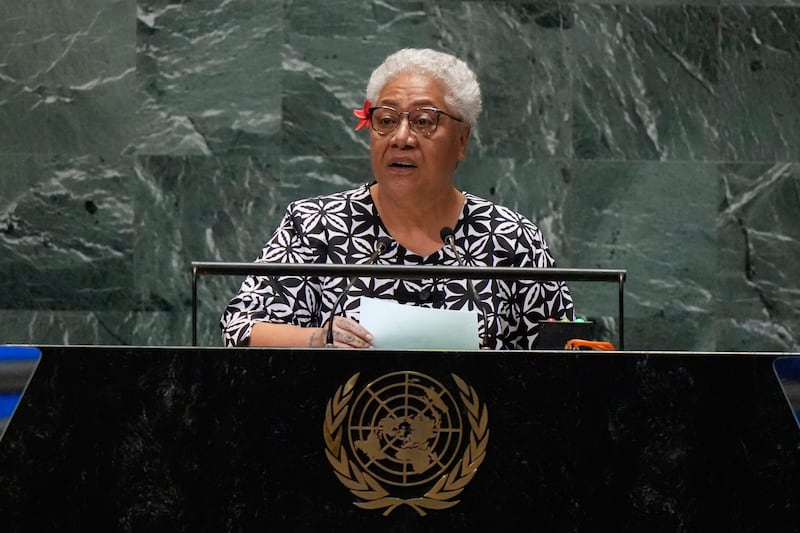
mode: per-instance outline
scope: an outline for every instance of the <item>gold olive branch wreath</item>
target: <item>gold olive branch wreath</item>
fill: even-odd
[[[350,460],[342,443],[344,423],[354,388],[360,374],[356,372],[345,384],[338,388],[327,404],[323,429],[326,446],[326,455],[339,481],[357,497],[366,500],[353,503],[360,508],[373,510],[384,509],[384,517],[401,505],[408,505],[417,511],[421,517],[426,515],[425,509],[439,510],[449,508],[457,504],[461,500],[451,500],[461,493],[467,484],[471,481],[485,457],[489,437],[488,422],[488,411],[485,405],[481,405],[475,390],[455,374],[450,374],[460,391],[460,398],[466,408],[471,429],[469,442],[461,459],[449,473],[443,474],[430,490],[420,497],[407,499],[394,497],[380,485],[376,479],[356,467]]]

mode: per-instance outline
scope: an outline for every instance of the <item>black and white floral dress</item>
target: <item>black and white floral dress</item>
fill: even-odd
[[[256,262],[357,264],[367,262],[379,239],[390,238],[391,246],[377,259],[376,264],[458,266],[458,258],[446,245],[426,258],[408,251],[393,240],[383,225],[370,195],[368,184],[348,191],[296,201],[290,204],[280,226],[266,244]],[[225,346],[247,346],[253,324],[262,321],[319,327],[329,319],[335,301],[348,283],[348,278],[313,276],[248,276],[226,309],[220,321]],[[467,266],[526,267],[554,267],[555,263],[540,231],[533,223],[517,212],[465,192],[466,199],[462,213],[454,230],[456,243]],[[565,282],[504,281],[487,279],[472,281],[481,299],[486,320],[480,324],[480,334],[490,349],[531,349],[539,328],[538,321],[549,318],[574,320],[573,302]],[[473,304],[466,279],[435,279],[409,280],[358,278],[337,312],[358,320],[360,296],[388,299],[405,304],[448,309],[473,309]]]

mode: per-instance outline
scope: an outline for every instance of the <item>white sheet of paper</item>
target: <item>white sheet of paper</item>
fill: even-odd
[[[474,350],[479,348],[478,311],[434,309],[402,304],[389,300],[361,297],[359,322],[374,335],[373,345],[377,348],[386,349]]]

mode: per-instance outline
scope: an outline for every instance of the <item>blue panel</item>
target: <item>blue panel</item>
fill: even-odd
[[[21,397],[21,393],[0,393],[0,418],[10,418],[14,411]]]
[[[33,347],[15,346],[0,346],[0,361],[17,360],[35,360],[39,359],[41,355],[39,350]]]
[[[23,395],[26,387],[34,373],[41,356],[40,350],[34,347],[20,346],[0,346],[0,438],[1,440]]]

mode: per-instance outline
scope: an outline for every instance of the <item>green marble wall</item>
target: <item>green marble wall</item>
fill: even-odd
[[[291,199],[346,188],[369,180],[368,135],[354,132],[353,108],[361,106],[368,73],[389,53],[403,46],[435,47],[461,55],[476,68],[485,94],[485,109],[458,178],[461,187],[524,212],[543,228],[562,267],[627,268],[625,321],[627,349],[698,350],[799,350],[800,341],[800,0],[613,2],[274,0],[3,0],[0,11],[0,342],[173,345],[190,343],[190,260],[252,261]],[[200,336],[202,345],[220,345],[215,321],[240,279],[202,278]],[[579,312],[614,326],[616,285],[572,284]]]

